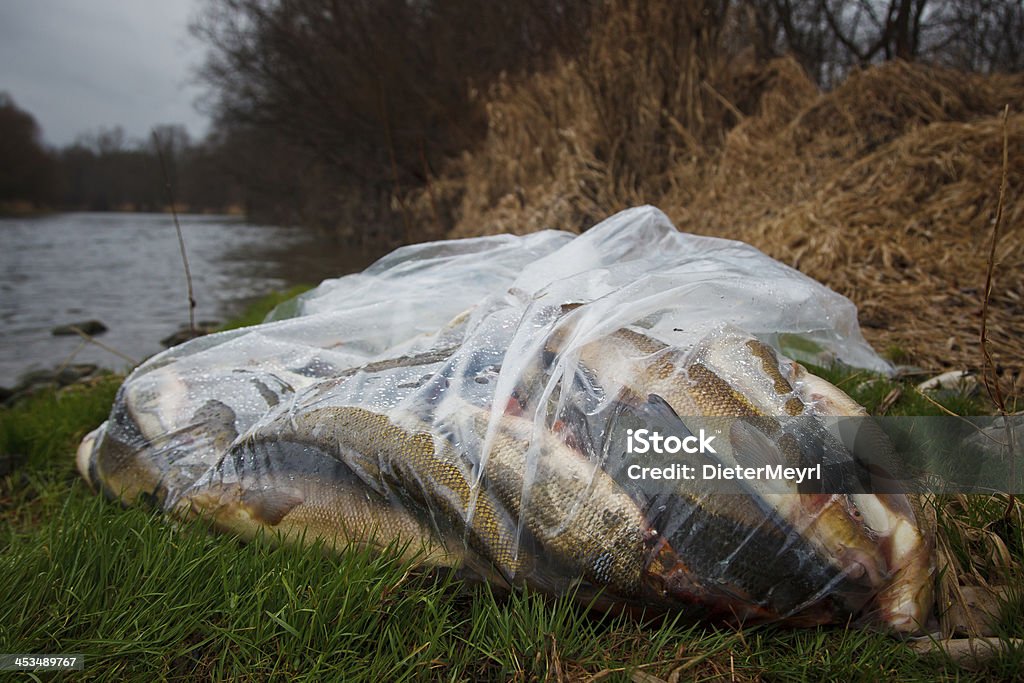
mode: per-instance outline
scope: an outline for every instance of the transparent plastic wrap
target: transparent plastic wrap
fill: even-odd
[[[745,244],[679,233],[659,210],[644,207],[619,213],[579,237],[556,231],[416,245],[400,249],[358,274],[330,281],[277,310],[266,324],[200,338],[148,360],[124,382],[108,420],[82,442],[78,467],[94,486],[127,503],[149,500],[177,517],[205,516],[217,527],[249,538],[264,529],[303,542],[401,547],[421,565],[458,567],[468,577],[597,599],[598,604],[684,612],[696,617],[747,623],[778,620],[797,625],[863,620],[908,633],[918,630],[929,617],[933,572],[932,531],[899,486],[879,493],[839,473],[853,457],[828,419],[863,414],[848,397],[779,352],[820,362],[836,360],[885,373],[890,368],[861,338],[851,302]]]

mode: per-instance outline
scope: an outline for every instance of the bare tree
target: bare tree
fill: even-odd
[[[960,0],[940,3],[931,19],[936,28],[932,42],[926,48],[929,57],[939,62],[961,69],[985,72],[1001,71],[1012,72],[1024,69],[1024,0]]]
[[[862,66],[881,59],[894,59],[913,60],[919,55],[922,35],[923,21],[930,0],[890,0],[886,2],[875,2],[871,0],[859,0],[853,3],[836,0],[823,0],[821,6],[825,19],[839,46],[847,52],[849,61]]]
[[[851,2],[836,0],[746,0],[745,5],[753,8],[767,36],[777,29],[780,36],[776,53],[791,52],[820,84],[829,85],[841,79],[849,69],[891,59],[914,60],[922,59],[972,71],[1015,71],[1024,68],[1024,0],[858,0]]]
[[[213,109],[222,125],[238,125],[266,131],[306,150],[340,182],[361,187],[364,200],[385,207],[408,187],[426,182],[445,159],[475,144],[483,136],[485,121],[481,104],[470,96],[473,87],[483,88],[500,73],[538,66],[552,50],[571,50],[589,14],[588,3],[578,0],[491,3],[468,0],[208,0],[205,11],[192,29],[210,48],[201,76],[213,91]]]
[[[27,202],[41,207],[52,199],[54,184],[54,163],[50,153],[42,146],[40,128],[34,117],[30,113],[19,108],[9,94],[0,92],[0,202]]]

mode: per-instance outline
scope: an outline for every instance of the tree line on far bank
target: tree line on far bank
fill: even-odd
[[[177,208],[197,212],[244,211],[244,189],[231,178],[223,159],[224,147],[215,135],[194,143],[185,128],[179,125],[156,125],[150,138],[130,141],[119,126],[82,135],[72,144],[56,149],[43,145],[40,127],[31,113],[20,108],[10,94],[0,92],[0,213],[32,213],[51,210],[91,211],[162,211],[170,205],[172,195]]]

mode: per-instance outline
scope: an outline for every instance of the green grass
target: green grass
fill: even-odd
[[[312,289],[312,285],[297,285],[285,290],[269,294],[251,303],[237,316],[220,327],[219,331],[234,329],[254,325],[261,323],[272,310],[279,305],[292,299],[302,293]]]
[[[893,382],[864,370],[856,370],[841,366],[823,367],[808,365],[810,371],[834,384],[863,406],[873,415],[878,415],[884,402],[895,392],[895,399],[883,413],[888,416],[937,416],[946,414],[943,408],[959,415],[982,415],[992,413],[991,406],[978,394],[972,395],[960,392],[946,391],[937,398],[933,396],[927,397],[916,389],[914,381]],[[936,406],[936,399],[941,406]]]
[[[209,535],[197,524],[173,525],[141,509],[124,510],[90,494],[78,481],[66,490],[63,500],[46,503],[46,519],[32,532],[4,534],[0,596],[0,646],[5,652],[84,653],[89,676],[107,680],[150,680],[201,677],[260,680],[277,676],[306,680],[526,680],[564,674],[575,680],[606,671],[606,680],[629,680],[636,670],[664,678],[680,667],[686,678],[734,671],[739,681],[762,677],[786,680],[892,677],[930,679],[935,667],[908,655],[901,644],[874,632],[847,629],[789,630],[762,628],[736,632],[680,623],[644,625],[629,617],[595,616],[570,599],[552,600],[528,591],[497,597],[485,586],[460,586],[449,576],[411,572],[392,556],[351,552],[331,558],[313,550],[257,542],[242,546],[227,537]]]
[[[380,681],[423,680],[601,680],[605,681],[710,680],[1010,680],[1024,671],[1024,652],[1010,651],[981,672],[960,671],[940,658],[917,657],[904,643],[871,630],[837,627],[811,629],[749,628],[739,631],[672,619],[644,622],[632,616],[596,614],[569,597],[553,599],[525,590],[502,595],[485,586],[465,584],[447,574],[412,571],[392,553],[347,552],[339,556],[257,540],[248,544],[207,532],[199,522],[178,524],[145,509],[124,509],[91,493],[74,471],[73,453],[81,437],[106,417],[120,378],[111,377],[86,386],[40,395],[0,412],[0,450],[14,465],[0,484],[0,653],[80,653],[86,657],[85,678],[100,680],[270,679]],[[1004,500],[970,499],[956,521],[995,532],[1018,559],[1024,544],[1020,524],[1003,520]],[[860,374],[825,373],[864,402],[876,406],[897,385]],[[1004,635],[1019,637],[1024,633],[1024,599],[1019,591],[1006,604],[1000,626]],[[888,412],[939,410],[906,387]],[[954,541],[954,552],[967,564],[978,553],[975,539]],[[1020,572],[1008,579],[1024,586]]]

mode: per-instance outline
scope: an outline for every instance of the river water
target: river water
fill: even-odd
[[[0,386],[13,386],[21,374],[31,369],[52,369],[67,361],[94,363],[121,372],[131,365],[127,360],[77,337],[52,336],[53,326],[98,318],[109,329],[95,338],[124,355],[139,361],[163,348],[158,341],[188,322],[186,282],[172,216],[155,214],[72,213],[33,218],[0,218]],[[255,298],[297,283],[317,284],[320,280],[359,270],[371,263],[375,255],[351,249],[301,228],[253,225],[232,217],[189,215],[180,216],[197,304],[196,320],[223,320],[238,313]]]

